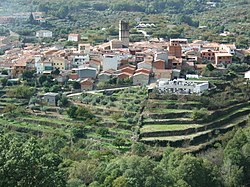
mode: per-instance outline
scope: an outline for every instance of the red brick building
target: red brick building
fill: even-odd
[[[201,56],[203,60],[206,60],[211,62],[215,62],[215,52],[213,50],[209,49],[206,49],[201,51]]]
[[[86,78],[88,79],[85,79],[80,82],[81,88],[82,91],[86,91],[93,90],[94,85],[94,81],[92,79]]]
[[[226,65],[232,63],[232,57],[234,56],[228,53],[215,53],[215,64],[218,65]]]
[[[175,45],[177,46],[169,46],[168,48],[168,52],[169,56],[174,56],[178,58],[181,58],[182,53],[182,49],[181,46]]]
[[[166,65],[164,60],[158,59],[160,60],[157,60],[152,63],[153,69],[165,69],[165,65]]]

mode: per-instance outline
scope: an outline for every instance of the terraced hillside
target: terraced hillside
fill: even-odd
[[[239,103],[225,108],[213,111],[214,110],[207,110],[200,102],[194,101],[189,101],[173,100],[169,99],[165,100],[161,99],[149,99],[143,112],[142,117],[142,124],[140,130],[140,141],[147,144],[164,146],[169,145],[177,147],[184,147],[195,146],[206,143],[217,137],[219,134],[224,133],[238,126],[243,126],[247,124],[249,113],[250,115],[250,102]],[[197,119],[193,116],[198,112],[205,112],[205,115]]]
[[[133,139],[137,138],[134,132],[138,119],[142,101],[146,98],[146,88],[132,88],[112,93],[84,94],[82,96],[73,98],[71,102],[79,106],[83,106],[89,109],[96,117],[91,121],[78,120],[69,118],[65,109],[59,113],[57,107],[49,107],[49,111],[40,111],[39,106],[37,106],[38,109],[33,111],[22,107],[16,114],[14,111],[7,114],[3,114],[0,118],[0,129],[6,129],[24,134],[31,134],[40,137],[62,137],[65,141],[70,142],[77,138],[85,142],[86,141],[89,147],[93,150],[100,151],[106,153],[106,151],[117,152],[129,150]],[[12,103],[16,100],[8,98],[1,98],[0,101],[3,108],[7,107],[3,103]],[[21,100],[15,103],[19,106]],[[85,151],[89,151],[84,148]]]

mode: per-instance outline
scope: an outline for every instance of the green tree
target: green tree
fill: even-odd
[[[101,176],[98,177],[100,183],[101,183],[105,186],[109,186],[111,187],[116,185],[121,186],[121,185],[130,186],[134,186],[141,187],[148,186],[150,180],[153,187],[154,186],[161,187],[167,184],[160,184],[161,180],[158,180],[158,176],[157,178],[158,173],[153,171],[156,165],[157,164],[148,157],[130,156],[123,156],[125,157],[118,158],[111,161],[107,166],[101,173]]]
[[[192,112],[192,119],[195,120],[206,120],[208,118],[209,114],[208,110],[205,108],[200,108],[202,109],[197,109]]]
[[[87,131],[85,127],[81,126],[77,127],[74,127],[72,130],[72,134],[75,139],[82,138],[86,138],[86,133]]]
[[[68,116],[71,118],[76,118],[77,116],[77,106],[73,105],[71,105],[69,109],[67,111]]]
[[[34,78],[35,71],[33,70],[31,71],[27,70],[23,72],[22,76],[23,80],[25,80],[29,81]]]
[[[70,173],[69,178],[74,179],[80,179],[82,182],[83,183],[87,185],[93,182],[96,176],[97,171],[99,163],[95,160],[83,160],[80,162],[75,162],[72,166],[69,173]]]
[[[52,70],[52,74],[57,75],[61,74],[60,73],[60,71],[57,67],[53,72]]]
[[[74,83],[73,81],[73,88],[76,89],[81,89],[81,87],[80,83],[75,81]]]
[[[40,85],[44,85],[42,84],[47,81],[47,76],[43,74],[43,75],[40,76],[38,80],[40,84]]]
[[[144,144],[139,142],[136,142],[132,144],[131,149],[131,150],[133,154],[141,156],[141,155],[145,155],[146,149],[145,145]]]
[[[35,107],[35,104],[39,102],[38,98],[34,96],[30,98],[29,105],[32,105],[32,103]]]
[[[207,63],[206,69],[210,71],[212,71],[216,68],[210,63],[208,65]]]
[[[1,74],[4,75],[8,75],[8,71],[4,69],[5,70],[2,70]]]
[[[67,97],[63,95],[58,102],[58,106],[61,107],[67,107],[69,105],[69,101]]]
[[[60,170],[59,166],[62,162],[62,160],[57,154],[51,153],[44,149],[38,141],[32,138],[30,139],[26,139],[22,137],[18,137],[12,134],[7,134],[5,135],[1,134],[0,139],[1,143],[0,148],[0,186],[23,186],[32,187],[49,186],[53,187],[60,186],[66,186],[65,176],[62,170]]]
[[[220,185],[218,178],[217,179],[218,174],[214,169],[214,168],[211,163],[205,162],[201,159],[190,155],[185,155],[181,161],[180,162],[178,167],[174,170],[172,174],[174,178],[178,181],[180,178],[184,181],[189,185],[193,187],[202,187],[213,186],[215,187]]]
[[[10,97],[18,98],[23,99],[30,99],[30,98],[35,92],[34,88],[28,86],[20,85],[15,87],[14,87],[7,92],[7,95]]]
[[[106,128],[100,127],[102,128],[98,128],[96,131],[96,133],[101,135],[103,137],[107,136],[109,134],[109,130]]]
[[[119,147],[126,145],[126,140],[123,138],[118,137],[116,138],[112,141],[112,143],[113,145]]]
[[[2,86],[5,87],[7,85],[8,79],[6,78],[2,78],[1,81]]]

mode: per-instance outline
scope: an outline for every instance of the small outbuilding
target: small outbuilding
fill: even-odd
[[[57,105],[58,98],[59,94],[57,93],[49,92],[44,94],[44,99],[43,97],[44,102],[48,104],[48,105],[55,106]]]

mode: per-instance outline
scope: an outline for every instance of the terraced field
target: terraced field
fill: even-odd
[[[208,118],[205,120],[195,120],[191,117],[193,113],[196,108],[201,108],[201,103],[195,102],[180,102],[177,100],[163,100],[149,99],[145,108],[142,114],[142,124],[140,130],[140,141],[141,141],[147,144],[165,146],[169,145],[177,147],[184,147],[198,146],[207,142],[218,136],[219,134],[224,133],[238,126],[243,126],[247,124],[250,112],[250,102],[246,103],[237,104],[220,110],[214,111],[208,111]]]
[[[106,150],[113,149],[117,149],[120,151],[124,151],[130,148],[134,134],[133,129],[137,125],[138,117],[140,112],[141,104],[144,100],[146,96],[146,89],[131,88],[131,89],[124,90],[111,94],[100,93],[96,94],[90,94],[75,98],[71,100],[74,104],[86,107],[96,116],[94,124],[69,118],[66,112],[66,108],[61,114],[57,113],[56,107],[50,107],[48,112],[43,112],[38,110],[34,112],[30,110],[25,111],[25,113],[15,116],[7,115],[3,114],[0,118],[0,129],[6,129],[20,133],[29,134],[41,137],[46,136],[59,136],[65,138],[69,143],[74,136],[74,129],[84,129],[84,133],[85,137],[82,138],[90,144],[94,144],[98,143],[102,145],[96,148],[99,149]],[[7,98],[0,98],[0,104],[4,109],[7,104],[12,103],[16,105],[22,105],[27,106],[27,101],[21,101],[17,102],[13,99]],[[122,147],[115,144],[114,141],[120,138],[125,142]],[[104,134],[101,133],[105,130]]]

